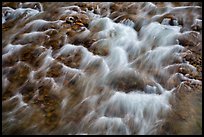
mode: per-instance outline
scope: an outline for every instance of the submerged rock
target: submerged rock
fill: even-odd
[[[133,71],[125,71],[127,70],[123,71],[113,72],[108,75],[108,80],[107,80],[109,85],[115,89],[121,91],[129,92],[135,90],[144,90],[144,88],[145,84],[143,79],[142,76],[141,76],[137,73],[132,70]]]

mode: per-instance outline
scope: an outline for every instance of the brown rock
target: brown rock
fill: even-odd
[[[189,32],[182,33],[178,38],[179,41],[182,45],[187,46],[188,45],[193,46],[197,46],[198,44],[202,42],[202,40],[201,36],[198,32],[192,31],[187,31]]]
[[[123,91],[128,92],[132,90],[144,90],[145,83],[144,82],[143,78],[138,74],[137,74],[133,71],[123,71],[119,72],[114,72],[110,74],[109,75],[108,84],[112,87],[118,90],[122,90]]]

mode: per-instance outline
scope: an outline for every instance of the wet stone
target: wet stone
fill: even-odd
[[[82,51],[80,50],[77,50],[73,51],[74,52],[67,54],[69,55],[61,55],[58,57],[56,59],[63,63],[67,66],[74,68],[79,68],[82,58]]]
[[[37,71],[34,75],[35,80],[36,79],[40,79],[42,78],[47,74],[43,71]]]
[[[8,74],[7,77],[9,81],[18,85],[19,86],[23,84],[27,79],[28,77],[29,72],[30,74],[31,68],[29,66],[22,62],[21,62],[17,64],[16,65],[16,66],[11,69]]]
[[[7,67],[15,65],[15,63],[17,63],[19,61],[18,56],[15,52],[14,54],[12,54],[2,58],[2,65],[3,67]]]
[[[102,66],[103,61],[101,60],[103,59],[95,59],[97,60],[90,61],[88,65],[87,63],[87,66],[85,68],[85,72],[88,72],[86,73],[91,74],[99,72]]]
[[[2,102],[2,112],[8,112],[14,109],[18,106],[19,102],[19,100],[16,96],[16,98],[14,98],[10,100],[6,100]]]
[[[39,58],[35,58],[37,59],[32,63],[32,65],[36,71],[41,65],[42,67],[42,65],[44,62],[44,60],[46,56],[46,54],[42,53],[42,54],[37,57]]]
[[[22,87],[21,88],[20,92],[23,96],[23,100],[26,102],[30,101],[35,95],[36,94],[35,90],[36,92],[36,83],[28,82]]]
[[[100,44],[101,43],[97,44],[99,43],[94,44],[94,42],[91,47],[88,49],[95,55],[104,56],[108,56],[110,51],[109,50],[110,46],[109,45],[105,45],[99,46]]]
[[[35,61],[36,63],[42,53],[46,50],[45,49],[41,47],[37,47],[34,45],[27,45],[23,47],[19,52],[19,60],[24,61],[28,63],[34,67],[36,67]]]
[[[37,10],[40,12],[44,10],[43,9],[42,5],[38,2],[24,2],[26,3],[22,3],[20,6],[23,8],[29,8]]]
[[[134,73],[127,72],[123,71],[125,72],[119,72],[120,74],[121,75],[113,74],[108,75],[111,77],[108,81],[110,86],[114,88],[115,89],[127,92],[134,90],[143,90],[144,88],[144,84],[145,84],[143,79],[138,75],[133,72]]]
[[[181,45],[188,46],[186,45],[194,46],[198,45],[202,40],[201,35],[197,32],[193,31],[189,31],[187,32],[186,32],[182,34],[178,37],[178,39],[181,44]]]
[[[18,8],[19,6],[19,2],[3,2],[2,5],[4,7],[10,7],[14,9]]]
[[[46,76],[47,75],[49,77],[58,77],[62,75],[63,73],[62,72],[62,68],[63,66],[59,63],[55,63],[53,64],[52,64],[47,72]]]

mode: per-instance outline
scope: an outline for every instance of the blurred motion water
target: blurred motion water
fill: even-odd
[[[122,2],[29,2],[3,2],[2,7],[2,127],[2,134],[64,134],[68,135],[75,134],[102,134],[109,135],[124,134],[128,135],[185,134],[202,134],[202,83],[201,66],[202,34],[202,3],[196,2]],[[187,59],[195,57],[198,62],[193,63]],[[188,50],[188,46],[192,46],[192,50]]]

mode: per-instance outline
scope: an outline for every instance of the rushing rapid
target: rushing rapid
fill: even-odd
[[[176,111],[176,96],[183,90],[193,91],[193,87],[184,85],[186,83],[198,86],[202,85],[198,68],[184,58],[192,52],[185,47],[185,43],[189,43],[198,46],[202,46],[202,6],[197,3],[162,3],[143,2],[135,3],[77,3],[49,3],[27,2],[11,4],[4,3],[2,9],[2,87],[2,134],[9,134],[86,134],[100,134],[111,135],[121,134],[130,135],[135,134],[139,135],[166,134],[181,134],[178,132],[165,128],[172,112]],[[197,39],[193,41],[188,40],[191,35]],[[192,16],[191,22],[187,16]],[[202,133],[202,129],[197,132]],[[196,28],[196,30],[190,30]]]

